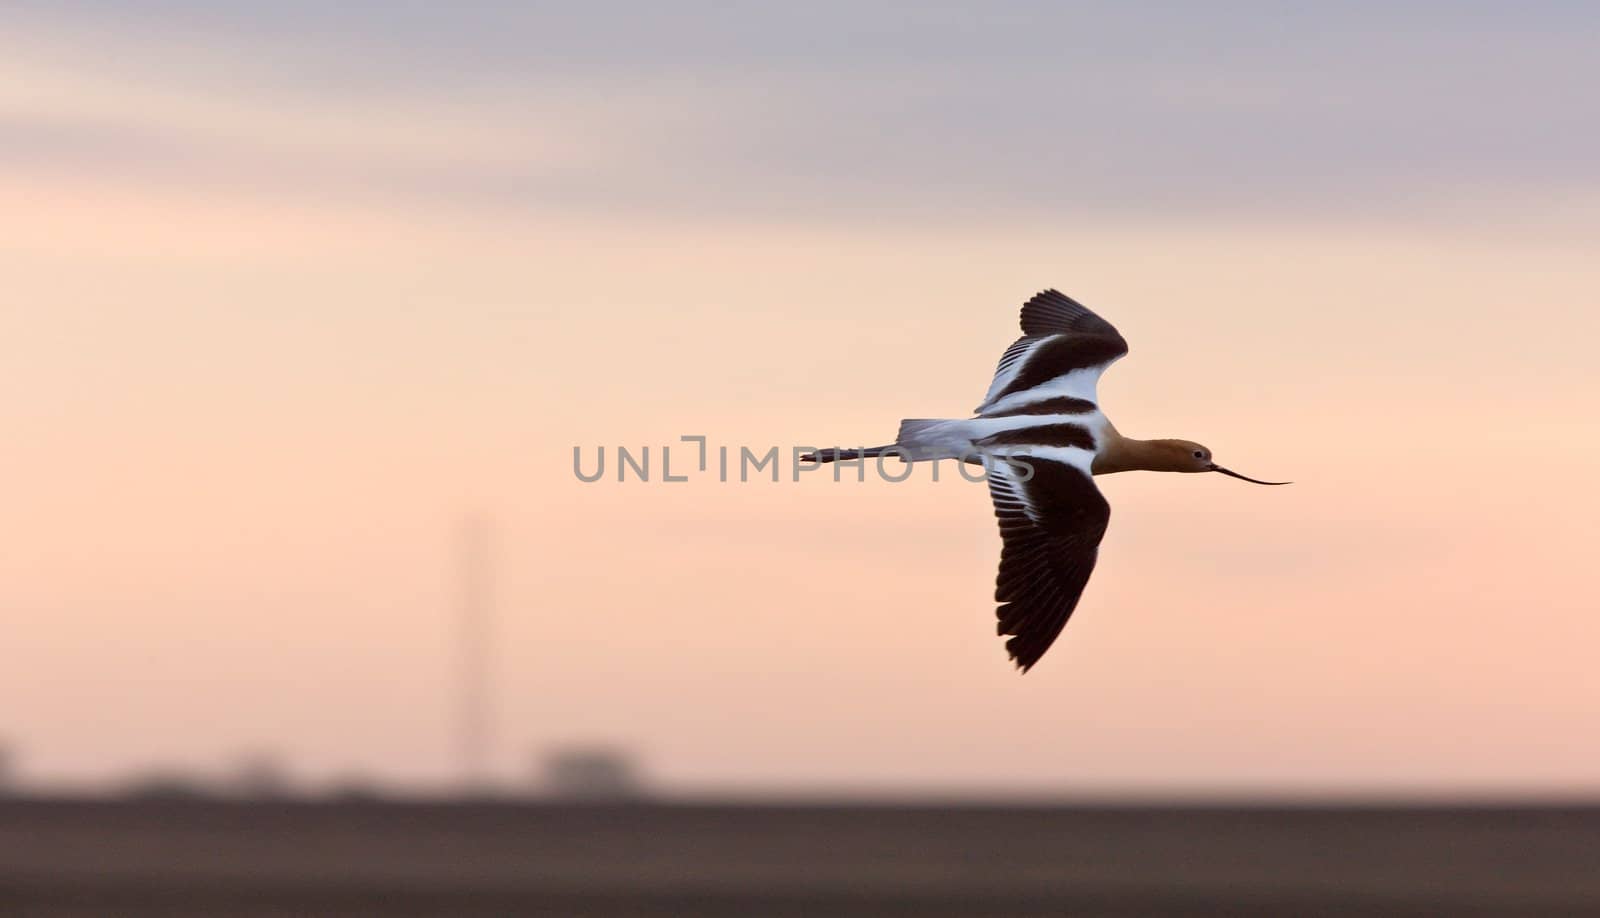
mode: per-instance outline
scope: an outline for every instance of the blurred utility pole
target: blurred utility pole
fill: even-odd
[[[15,791],[15,776],[13,772],[13,756],[11,748],[0,740],[0,797],[8,796]]]
[[[493,647],[491,533],[488,521],[480,517],[470,517],[464,521],[460,532],[459,557],[460,594],[459,599],[459,664],[458,735],[460,762],[460,791],[469,795],[480,794],[490,789],[489,761],[492,744],[492,689],[490,668]]]

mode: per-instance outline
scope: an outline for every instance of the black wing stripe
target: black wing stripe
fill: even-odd
[[[1014,342],[1003,354],[997,366],[996,375],[1000,375],[1018,362],[1039,339],[1025,336]]]
[[[1060,396],[1026,404],[1000,411],[985,413],[985,417],[995,418],[1046,415],[1088,413],[1097,410],[1097,405],[1090,400],[1066,396]]]
[[[1027,390],[1073,371],[1103,366],[1126,354],[1126,345],[1119,336],[1114,338],[1097,335],[1058,335],[1045,340],[1032,350],[1020,370],[992,400],[997,401],[1011,394]]]
[[[1055,423],[1051,424],[1038,424],[1001,431],[978,440],[978,445],[985,447],[1075,447],[1093,452],[1096,447],[1094,436],[1085,426],[1071,423]]]

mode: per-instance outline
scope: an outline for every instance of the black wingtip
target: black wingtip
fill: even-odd
[[[1026,674],[1044,656],[1042,651],[1036,653],[1018,646],[1021,640],[1019,636],[1013,636],[1006,643],[1006,648],[1010,659],[1021,674]],[[1003,635],[1006,630],[1002,630]]]
[[[1019,318],[1020,325],[1025,335],[1041,335],[1064,332],[1073,332],[1097,335],[1119,342],[1125,354],[1125,345],[1114,327],[1081,303],[1053,288],[1049,288],[1035,295],[1023,304]]]

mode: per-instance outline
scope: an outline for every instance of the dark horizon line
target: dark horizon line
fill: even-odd
[[[116,806],[146,807],[305,808],[372,807],[402,809],[530,809],[619,808],[702,810],[943,810],[1126,812],[1187,811],[1338,812],[1381,811],[1403,812],[1600,811],[1600,794],[1478,795],[1385,794],[1343,795],[1138,795],[822,794],[804,795],[637,793],[588,796],[528,792],[443,793],[367,791],[289,792],[281,794],[253,794],[199,789],[191,793],[159,793],[122,791],[15,791],[0,794],[0,807],[62,806],[71,807]]]

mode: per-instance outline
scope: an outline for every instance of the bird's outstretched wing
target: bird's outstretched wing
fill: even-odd
[[[1011,657],[1025,673],[1051,646],[1075,608],[1093,570],[1099,546],[1109,521],[1110,508],[1086,471],[1063,462],[1031,457],[1013,460],[1032,469],[1032,477],[1003,461],[990,464],[988,480],[1003,543],[996,585],[998,634],[1012,636],[1005,644]]]
[[[989,391],[975,413],[983,415],[1007,414],[1044,399],[1067,398],[1095,403],[1095,385],[1104,369],[1128,352],[1127,343],[1110,323],[1069,297],[1051,288],[1036,295],[1022,306],[1020,320],[1023,335],[1003,353]]]

